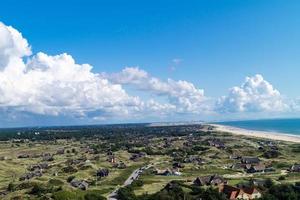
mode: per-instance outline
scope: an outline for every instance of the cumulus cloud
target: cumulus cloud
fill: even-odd
[[[207,103],[207,99],[204,94],[204,90],[198,88],[193,84],[189,82],[181,80],[177,81],[170,79],[163,81],[157,78],[152,76],[145,71],[136,67],[125,67],[121,72],[112,74],[104,74],[104,76],[114,83],[118,84],[122,84],[134,86],[139,90],[149,92],[157,96],[167,97],[170,107],[176,108],[176,112],[185,113],[201,113],[206,112],[210,109]]]
[[[78,64],[71,55],[65,53],[57,55],[48,55],[42,52],[32,55],[31,48],[26,39],[15,29],[0,22],[0,117],[15,120],[20,119],[20,116],[28,121],[26,113],[42,116],[50,116],[53,120],[57,116],[69,117],[79,119],[105,120],[114,118],[131,119],[152,117],[153,119],[170,116],[179,119],[176,115],[187,114],[196,117],[212,114],[216,114],[215,111],[223,113],[257,112],[266,111],[284,111],[289,107],[275,88],[260,75],[246,78],[245,82],[239,87],[234,87],[229,90],[229,94],[220,98],[216,102],[204,95],[204,90],[187,81],[170,79],[162,80],[137,67],[127,67],[117,73],[94,73],[90,64]],[[143,97],[133,96],[128,93],[133,88]],[[295,101],[291,107],[299,110],[299,103]],[[178,65],[182,59],[174,59],[173,63]],[[131,88],[126,92],[127,85]]]
[[[102,77],[98,74],[92,72],[92,67],[87,64],[77,64],[73,58],[67,54],[63,54],[52,56],[42,53],[30,57],[31,51],[27,42],[17,30],[0,23],[0,107],[11,110],[23,111],[40,114],[53,115],[71,115],[84,116],[91,112],[97,112],[103,116],[112,114],[125,115],[140,109],[139,107],[143,105],[139,98],[128,95],[121,85],[112,83]],[[26,63],[23,58],[27,58]]]
[[[229,94],[218,99],[216,107],[217,110],[224,113],[233,112],[231,113],[238,112],[260,112],[264,111],[269,112],[277,112],[284,111],[288,109],[288,105],[283,101],[283,98],[279,91],[274,88],[268,81],[264,80],[262,75],[258,74],[252,77],[246,77],[245,82],[239,87],[234,87],[229,90]]]
[[[116,117],[129,118],[153,116],[154,115],[166,116],[176,112],[187,113],[187,112],[198,113],[203,110],[204,93],[202,89],[196,88],[193,84],[186,81],[175,81],[171,79],[164,81],[149,75],[146,71],[135,68],[125,68],[122,72],[109,75],[105,75],[92,72],[92,67],[88,64],[80,64],[76,63],[72,56],[65,53],[57,55],[48,55],[42,52],[32,55],[31,48],[27,41],[22,34],[12,27],[0,23],[0,109],[1,115],[6,112],[8,116],[18,117],[18,113],[28,113],[40,115],[57,116],[74,116],[80,118],[91,118],[97,120],[103,120]],[[152,93],[157,97],[167,97],[167,101],[160,101],[154,98],[142,101],[138,96],[132,96],[127,93],[122,85],[129,85],[127,84],[135,85],[138,89]]]

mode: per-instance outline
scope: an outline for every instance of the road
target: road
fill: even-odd
[[[150,164],[148,165],[147,165],[143,167],[137,169],[132,172],[131,174],[126,180],[121,187],[125,187],[131,184],[132,184],[133,181],[138,179],[140,174],[145,170],[150,168],[152,165]],[[120,188],[118,188],[113,191],[113,192],[108,195],[108,200],[117,200],[116,195],[117,197],[117,193],[119,189]]]

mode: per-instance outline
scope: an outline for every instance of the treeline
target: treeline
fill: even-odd
[[[139,187],[141,186],[141,184],[137,185],[135,184],[122,188],[118,191],[118,199],[121,200],[197,200],[201,199],[210,200],[227,200],[227,199],[223,194],[219,193],[217,189],[212,188],[208,188],[204,189],[199,187],[194,186],[186,185],[180,181],[172,181],[166,185],[162,190],[154,194],[144,194],[140,196],[136,196],[133,191]]]
[[[142,181],[138,181],[138,185],[136,182],[132,185],[122,188],[118,192],[118,199],[121,200],[197,200],[201,199],[210,200],[225,200],[229,199],[223,194],[219,193],[217,189],[211,187],[207,188],[204,188],[196,186],[187,185],[182,182],[178,181],[172,181],[165,186],[162,190],[156,193],[152,194],[145,194],[140,196],[136,196],[133,191],[137,188],[143,186]],[[286,184],[274,185],[271,181],[267,186],[267,187],[263,189],[262,196],[259,200],[300,200],[300,183],[292,184]]]
[[[32,140],[44,140],[67,139],[78,139],[95,137],[100,138],[107,140],[117,140],[121,141],[125,138],[134,138],[138,137],[145,136],[145,138],[153,136],[161,137],[164,136],[166,137],[171,136],[182,136],[186,135],[190,133],[196,133],[202,125],[194,125],[174,126],[154,127],[150,127],[145,124],[126,124],[122,125],[81,126],[56,127],[30,128],[22,128],[0,129],[0,141],[6,141],[11,139]]]

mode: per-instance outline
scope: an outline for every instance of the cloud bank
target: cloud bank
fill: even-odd
[[[115,119],[158,119],[162,118],[170,120],[182,115],[184,120],[186,116],[202,117],[207,115],[218,116],[230,113],[265,112],[285,112],[289,109],[299,107],[294,101],[292,105],[285,102],[280,92],[260,75],[256,75],[252,77],[247,77],[242,85],[231,88],[227,96],[215,99],[206,97],[203,89],[199,88],[192,83],[184,80],[176,80],[170,79],[162,80],[137,67],[126,67],[122,71],[110,74],[104,72],[95,74],[89,64],[78,64],[71,55],[65,53],[58,55],[48,55],[42,52],[33,55],[29,44],[19,31],[0,22],[0,116],[13,120],[26,113],[43,116],[62,116],[83,119],[90,119],[95,121]],[[129,94],[132,90],[137,91],[136,95]],[[179,63],[182,60],[175,60]],[[129,90],[125,89],[130,86]]]
[[[181,80],[177,81],[171,79],[167,79],[167,81],[163,81],[158,78],[150,76],[146,71],[142,70],[137,67],[127,67],[120,72],[109,75],[103,75],[107,78],[114,83],[118,84],[129,85],[133,86],[139,90],[147,92],[157,96],[163,96],[168,99],[168,103],[176,109],[176,112],[183,113],[189,112],[190,113],[201,113],[208,111],[209,108],[204,95],[204,90],[196,87],[196,86],[189,82]]]
[[[117,114],[120,115],[127,115],[134,111],[139,109],[141,103],[138,97],[133,97],[127,94],[121,85],[114,84],[103,78],[98,74],[92,72],[92,67],[87,64],[77,64],[71,56],[67,54],[63,54],[54,56],[50,56],[44,53],[39,53],[30,57],[31,51],[27,42],[18,31],[11,27],[0,24],[0,70],[0,106],[3,108],[9,108],[18,111],[25,111],[33,113],[51,115],[69,115],[84,116],[90,112],[97,112],[102,116]],[[27,58],[26,62],[23,61]]]
[[[229,90],[229,94],[218,99],[217,106],[216,105],[217,110],[224,113],[245,112],[277,112],[286,111],[289,107],[284,101],[279,91],[274,88],[268,81],[264,80],[262,75],[258,74],[252,77],[246,77],[245,81],[239,88],[238,86],[234,87]]]
[[[166,116],[172,113],[201,112],[204,95],[203,90],[197,88],[191,83],[184,81],[176,81],[169,79],[165,82],[151,76],[146,72],[137,68],[125,68],[122,72],[114,74],[103,76],[104,73],[100,74],[92,72],[92,67],[88,64],[80,64],[76,63],[72,56],[65,53],[53,56],[40,52],[35,55],[32,55],[31,49],[27,41],[20,32],[13,28],[0,23],[0,104],[1,112],[9,111],[10,113],[25,112],[42,115],[57,116],[63,115],[85,118],[85,117],[92,118],[96,120],[102,120],[119,117],[126,118],[136,118],[154,115]],[[159,102],[154,98],[147,99],[143,101],[137,96],[133,96],[127,93],[122,86],[128,84],[139,85],[138,89],[150,92],[158,96],[163,96],[168,99]]]

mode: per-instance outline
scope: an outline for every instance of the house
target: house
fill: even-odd
[[[242,163],[236,163],[232,165],[231,168],[232,169],[244,169],[248,168],[249,165],[249,167],[249,169],[251,165],[244,164]]]
[[[114,164],[113,167],[116,168],[121,169],[125,169],[127,167],[125,163],[121,161],[119,162]]]
[[[65,153],[65,149],[63,148],[59,148],[56,153],[58,155],[63,155]]]
[[[69,165],[77,165],[85,161],[81,159],[70,159],[66,161],[66,164]]]
[[[300,164],[294,164],[294,165],[290,167],[289,171],[292,172],[300,172]]]
[[[252,173],[263,172],[267,169],[266,168],[264,164],[255,164],[257,165],[252,165],[248,170],[247,168],[247,173]]]
[[[265,152],[264,151],[263,156],[268,159],[273,158],[277,158],[280,154],[281,153],[277,150],[270,150]]]
[[[219,140],[213,139],[215,140],[209,140],[208,142],[210,146],[213,146],[220,149],[224,149],[225,148],[225,144]]]
[[[97,170],[96,175],[98,177],[105,177],[109,175],[109,170],[106,168],[102,169]]]
[[[224,193],[229,200],[243,199],[246,200],[256,199],[261,197],[261,194],[256,188],[252,187],[239,188],[228,185],[221,185],[219,188],[219,192]]]
[[[29,158],[31,156],[28,154],[20,154],[20,156],[19,154],[17,158],[21,159],[25,158]]]
[[[140,153],[134,154],[130,157],[130,160],[136,161],[141,158],[145,157],[147,154],[143,152],[138,152]]]
[[[164,170],[162,170],[156,169],[155,172],[156,175],[171,176],[172,175],[172,171],[168,168]]]
[[[49,162],[54,160],[53,156],[51,155],[45,155],[47,156],[43,156],[42,161],[49,161]]]
[[[194,156],[189,156],[189,158],[186,158],[184,159],[184,163],[193,163],[198,165],[205,164],[206,163],[204,159]]]
[[[49,153],[45,153],[41,156],[43,156],[42,159],[44,161],[53,161],[54,160],[53,155],[52,155]]]
[[[30,171],[32,171],[46,169],[49,167],[48,164],[49,163],[40,163],[38,164],[30,165],[27,169]]]
[[[244,193],[248,195],[249,199],[258,199],[262,196],[260,192],[254,187],[248,187],[241,189],[245,192]]]
[[[78,180],[74,179],[70,182],[71,186],[78,188],[82,190],[87,190],[89,185],[87,182],[83,180]]]
[[[114,155],[110,155],[109,157],[108,155],[107,161],[111,163],[116,163],[116,159]]]
[[[162,170],[157,169],[153,172],[157,175],[168,176],[178,176],[182,175],[181,171],[180,173],[178,168],[176,169],[170,170],[172,169],[166,168],[168,169]]]
[[[222,177],[218,175],[210,175],[212,176],[208,176],[198,177],[193,181],[194,185],[199,186],[217,186],[221,184],[227,184],[227,181]]]
[[[256,157],[242,157],[241,159],[241,163],[246,164],[258,164],[260,161],[260,159]]]
[[[42,175],[42,171],[40,170],[35,170],[35,171],[27,173],[26,173],[19,178],[20,181],[28,180],[33,178],[36,177],[41,177]]]
[[[173,168],[183,168],[186,166],[183,164],[178,162],[174,162],[176,163],[173,163]]]

